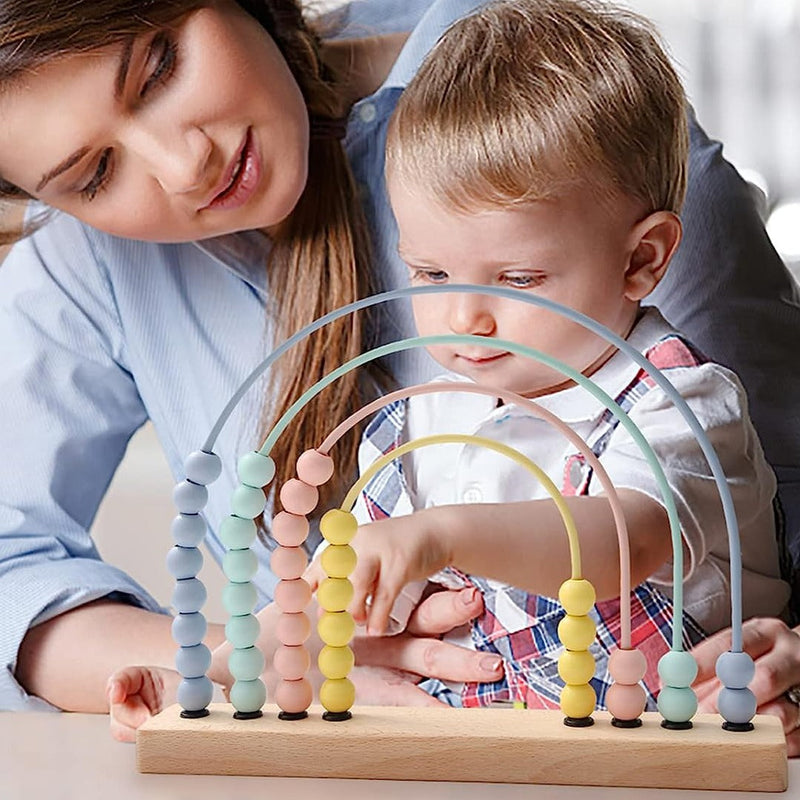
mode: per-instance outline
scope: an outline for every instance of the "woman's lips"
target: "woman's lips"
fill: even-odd
[[[251,198],[259,184],[261,176],[261,166],[259,157],[253,145],[252,129],[248,129],[243,143],[236,158],[230,164],[225,175],[226,181],[223,187],[203,209],[228,210],[241,207]]]
[[[509,355],[508,351],[499,353],[484,355],[477,355],[459,354],[458,358],[464,360],[473,365],[481,365],[493,363],[502,358]]]

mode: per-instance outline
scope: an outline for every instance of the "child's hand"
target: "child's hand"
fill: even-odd
[[[111,737],[123,742],[134,742],[136,729],[148,719],[176,700],[180,676],[178,672],[167,668],[134,666],[121,669],[112,674],[107,683],[107,693],[109,704]]]
[[[354,595],[350,610],[356,623],[366,623],[369,635],[380,635],[386,631],[394,601],[407,583],[431,576],[452,562],[444,540],[430,524],[430,516],[424,512],[418,512],[412,515],[379,521],[360,527],[351,544],[358,556],[357,566],[350,578],[354,588]]]

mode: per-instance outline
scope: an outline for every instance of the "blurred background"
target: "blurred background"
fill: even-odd
[[[726,156],[752,185],[772,241],[796,276],[800,279],[800,0],[630,0],[625,4],[656,22],[682,77],[700,121],[710,135],[724,142]],[[93,529],[102,554],[110,561],[121,566],[148,588],[164,606],[169,604],[173,583],[158,552],[165,555],[170,545],[169,525],[174,513],[170,497],[173,482],[151,428],[147,427],[134,437],[126,457],[99,512]],[[226,618],[219,599],[224,579],[217,565],[208,557],[201,576],[209,588],[208,619],[219,622]],[[315,2],[314,8],[337,6],[338,0]]]

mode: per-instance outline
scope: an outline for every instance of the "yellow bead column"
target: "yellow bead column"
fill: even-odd
[[[596,595],[592,584],[584,579],[571,579],[564,582],[559,591],[559,600],[567,613],[558,626],[559,638],[565,649],[558,661],[558,671],[565,684],[560,697],[561,710],[565,715],[564,724],[573,727],[584,727],[592,725],[594,721],[591,715],[596,706],[596,694],[589,682],[594,675],[595,660],[588,650],[596,635],[596,624],[587,614],[594,604]]]
[[[353,595],[353,588],[348,578],[356,566],[356,553],[349,544],[355,535],[358,524],[353,514],[339,509],[331,509],[320,520],[320,531],[329,544],[320,557],[321,566],[328,577],[322,581],[317,592],[317,601],[323,612],[318,622],[318,632],[325,645],[318,656],[318,666],[325,679],[319,691],[320,702],[326,710],[322,718],[329,721],[343,721],[351,718],[350,709],[355,701],[355,688],[347,676],[354,665],[354,655],[349,645],[355,630],[355,624],[347,609]]]

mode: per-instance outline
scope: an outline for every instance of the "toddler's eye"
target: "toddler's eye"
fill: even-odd
[[[449,277],[447,273],[441,270],[437,270],[417,268],[413,268],[411,277],[412,281],[416,280],[434,284],[446,283]]]
[[[504,283],[513,288],[527,289],[537,286],[545,280],[543,275],[528,273],[513,273],[511,274],[505,274],[502,279]]]

